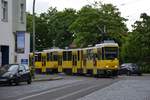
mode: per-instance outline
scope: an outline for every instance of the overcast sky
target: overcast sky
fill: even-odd
[[[121,16],[125,17],[126,18],[130,20],[127,21],[127,25],[130,30],[131,30],[131,24],[132,24],[137,20],[139,20],[140,14],[144,12],[148,14],[149,16],[150,14],[150,0],[98,0],[101,1],[103,3],[111,3],[119,8],[120,13],[121,11]],[[65,8],[73,8],[78,10],[83,6],[87,4],[93,3],[95,1],[99,1],[97,0],[36,0],[36,9],[35,7],[36,13],[40,13],[45,12],[49,9],[48,8],[52,6],[53,7],[57,7],[58,10],[63,10]],[[32,4],[33,0],[26,0],[27,2],[27,11],[32,12]]]

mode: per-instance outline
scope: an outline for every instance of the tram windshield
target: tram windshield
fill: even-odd
[[[118,47],[105,47],[104,51],[105,50],[104,54],[105,52],[105,59],[110,60],[114,60],[112,59],[118,58]]]

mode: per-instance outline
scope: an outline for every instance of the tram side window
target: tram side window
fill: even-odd
[[[80,59],[80,51],[78,51],[78,62]]]
[[[97,50],[97,56],[98,60],[101,60],[101,54],[102,56],[101,49],[99,47]]]
[[[63,53],[63,61],[67,61],[67,52],[65,50]]]
[[[81,51],[81,61],[83,58],[83,51]]]
[[[90,54],[90,60],[92,60],[94,55],[92,51]]]
[[[88,49],[90,50],[87,50],[87,58],[88,60],[92,60],[93,58],[93,56],[92,49]]]
[[[41,61],[41,54],[38,54],[38,61]]]
[[[87,59],[88,61],[88,53],[87,51],[84,55],[86,61]]]
[[[49,53],[47,53],[47,61],[50,61],[51,59],[51,54]]]
[[[104,52],[104,48],[102,48],[102,59],[104,60],[105,55]]]
[[[35,61],[41,61],[41,54],[39,53],[40,54],[35,54]]]
[[[52,53],[53,57],[53,61],[57,61],[58,59],[58,53],[56,52],[54,52]]]
[[[91,60],[88,58],[90,58],[90,54],[88,49],[87,52],[87,57],[86,55],[87,60]]]
[[[53,61],[57,61],[58,59],[58,55],[53,55]]]
[[[83,65],[86,66],[87,55],[85,54],[83,54]]]
[[[72,51],[68,51],[68,61],[71,61],[72,59]]]
[[[58,65],[62,65],[62,55],[58,55]]]
[[[51,51],[50,56],[50,61],[52,61],[53,60],[52,53]]]
[[[38,61],[38,54],[35,54],[35,61]]]

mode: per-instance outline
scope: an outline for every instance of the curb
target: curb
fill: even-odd
[[[64,78],[61,77],[55,77],[53,78],[40,79],[32,79],[32,82],[36,82],[43,81],[49,81],[56,80],[60,80]]]

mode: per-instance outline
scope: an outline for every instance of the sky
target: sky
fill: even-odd
[[[131,24],[132,25],[137,20],[139,20],[140,16],[140,14],[145,12],[146,13],[149,15],[150,15],[150,0],[36,0],[36,3],[35,12],[39,14],[43,12],[46,12],[47,11],[49,7],[57,7],[57,10],[61,11],[62,10],[65,8],[73,8],[77,10],[78,10],[85,5],[93,3],[95,1],[101,1],[103,3],[111,3],[118,8],[121,13],[121,16],[128,19],[127,23],[126,21],[127,27],[130,29],[128,30],[132,30]],[[27,7],[26,5],[27,11],[32,13],[32,4],[33,0],[26,0],[27,2]]]

